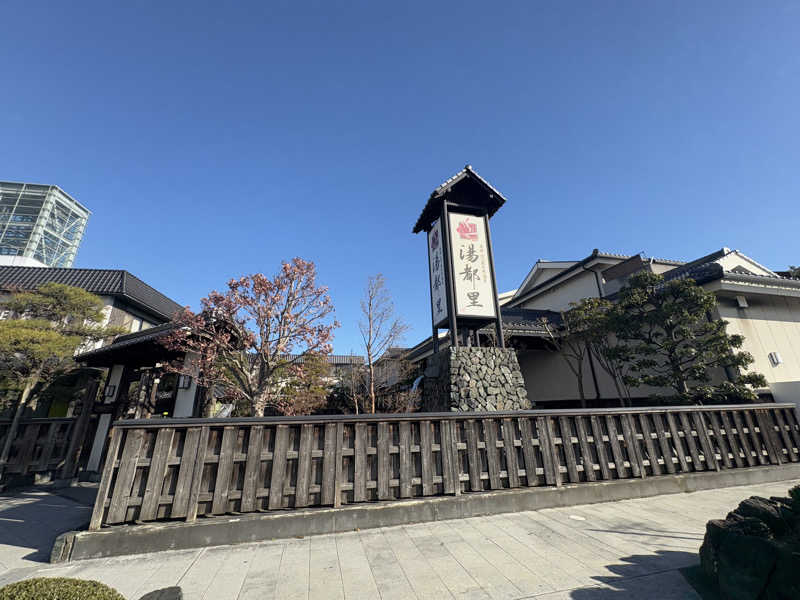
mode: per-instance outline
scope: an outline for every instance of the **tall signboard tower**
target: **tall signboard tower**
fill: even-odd
[[[527,394],[521,402],[519,386],[524,386],[514,350],[505,349],[502,321],[498,297],[489,224],[489,220],[507,200],[468,165],[464,169],[437,187],[431,194],[414,228],[413,233],[427,232],[432,325],[433,361],[432,377],[426,379],[426,403],[431,409],[492,410],[500,408],[518,408],[527,402]],[[486,371],[486,364],[497,365],[498,378],[481,382],[479,377],[471,386],[461,384],[472,380],[469,365],[474,365],[477,370]],[[496,346],[482,349],[480,330],[493,329]],[[439,329],[449,329],[447,357],[440,352]],[[513,370],[513,382],[506,381],[505,370]],[[498,386],[498,381],[509,385]]]
[[[504,347],[489,226],[489,219],[507,200],[468,165],[463,170],[443,183],[433,191],[414,228],[414,234],[426,230],[428,238],[432,323],[434,350],[438,352],[438,329],[443,328],[449,329],[453,347],[481,345],[476,331],[488,325],[494,324],[499,347]]]

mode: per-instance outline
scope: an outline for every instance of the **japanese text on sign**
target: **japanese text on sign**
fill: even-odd
[[[459,317],[495,318],[495,308],[488,250],[486,218],[456,213],[449,213],[451,251],[455,288],[456,312]]]
[[[441,220],[436,220],[428,234],[429,255],[430,267],[430,281],[433,325],[438,325],[447,319],[448,313],[443,246],[443,241],[441,233]]]

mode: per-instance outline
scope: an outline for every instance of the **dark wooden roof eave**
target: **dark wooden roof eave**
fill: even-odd
[[[463,187],[467,181],[477,184],[483,197],[480,203],[486,210],[489,217],[493,216],[506,201],[505,197],[495,188],[473,170],[470,165],[466,165],[464,169],[440,185],[432,192],[415,225],[412,232],[417,233],[428,230],[441,213],[442,202],[458,187]]]
[[[174,322],[161,325],[134,333],[117,337],[111,344],[75,356],[75,361],[94,367],[109,367],[115,364],[129,364],[133,366],[142,366],[148,363],[160,362],[165,359],[171,359],[177,357],[179,353],[168,350],[159,342],[176,328]]]

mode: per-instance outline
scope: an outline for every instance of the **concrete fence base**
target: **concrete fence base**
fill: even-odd
[[[276,539],[333,533],[398,525],[611,501],[745,485],[800,479],[800,462],[778,466],[759,467],[578,484],[555,487],[522,488],[428,498],[355,504],[336,508],[320,508],[204,518],[190,524],[182,522],[110,526],[97,531],[75,531],[62,534],[55,542],[51,555],[52,563],[142,553],[244,543]]]

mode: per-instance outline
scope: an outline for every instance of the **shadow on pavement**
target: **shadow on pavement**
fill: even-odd
[[[634,555],[622,558],[620,563],[607,565],[607,569],[616,576],[599,576],[592,578],[605,587],[590,587],[572,590],[569,597],[573,600],[621,600],[625,598],[657,598],[661,600],[673,600],[696,599],[701,597],[686,580],[679,570],[695,564],[699,562],[697,554],[683,551],[668,551],[662,550],[652,554]],[[642,576],[643,569],[650,573]]]
[[[183,596],[181,588],[178,586],[173,586],[150,592],[142,596],[139,600],[183,600]]]
[[[80,528],[87,525],[91,514],[91,507],[76,502],[41,490],[29,489],[0,496],[0,561],[8,568],[16,568],[24,566],[26,562],[48,562],[55,538],[63,532]]]

